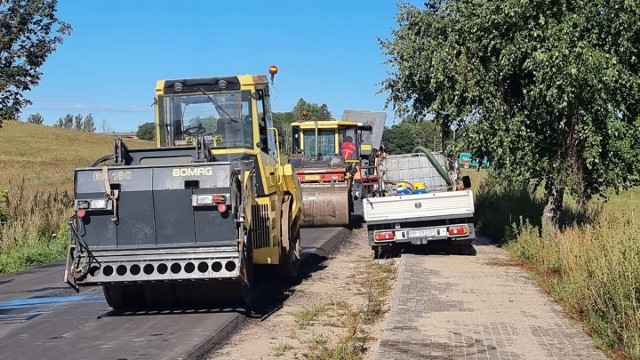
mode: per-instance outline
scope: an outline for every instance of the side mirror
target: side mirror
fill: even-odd
[[[463,187],[466,189],[470,189],[472,185],[471,184],[471,180],[470,176],[464,176],[462,177]]]

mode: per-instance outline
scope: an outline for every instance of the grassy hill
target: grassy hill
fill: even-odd
[[[65,225],[72,213],[73,170],[77,167],[88,166],[101,156],[112,153],[115,138],[108,135],[81,132],[13,121],[6,121],[0,131],[0,274],[34,266],[63,257],[66,246],[66,236]],[[131,148],[152,147],[156,144],[151,141],[128,139],[124,142]]]

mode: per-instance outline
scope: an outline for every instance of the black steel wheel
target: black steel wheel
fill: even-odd
[[[301,251],[300,230],[298,229],[294,235],[290,235],[290,245],[288,250],[282,249],[282,258],[288,260],[280,263],[280,272],[282,277],[288,280],[292,280],[296,279],[299,275],[301,259]]]
[[[246,281],[240,285],[240,302],[244,305],[250,306],[252,302],[253,298],[254,276],[254,268],[252,252],[251,246],[251,242],[249,239],[243,249],[242,260],[243,274]]]
[[[107,304],[115,310],[120,310],[134,308],[145,307],[146,303],[144,295],[139,287],[133,287],[136,285],[124,284],[111,284],[107,285],[103,285],[103,292]]]

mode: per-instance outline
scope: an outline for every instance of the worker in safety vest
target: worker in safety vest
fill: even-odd
[[[341,146],[341,151],[342,155],[345,160],[351,159],[352,155],[354,154],[356,150],[356,146],[353,142],[353,140],[350,136],[346,136]]]

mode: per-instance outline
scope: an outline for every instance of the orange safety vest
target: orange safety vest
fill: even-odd
[[[353,154],[356,150],[355,144],[351,142],[343,142],[341,149],[342,153],[342,156],[346,159],[344,160],[350,159]]]
[[[356,167],[356,171],[354,175],[354,180],[361,180],[363,171],[360,164],[359,163]]]

